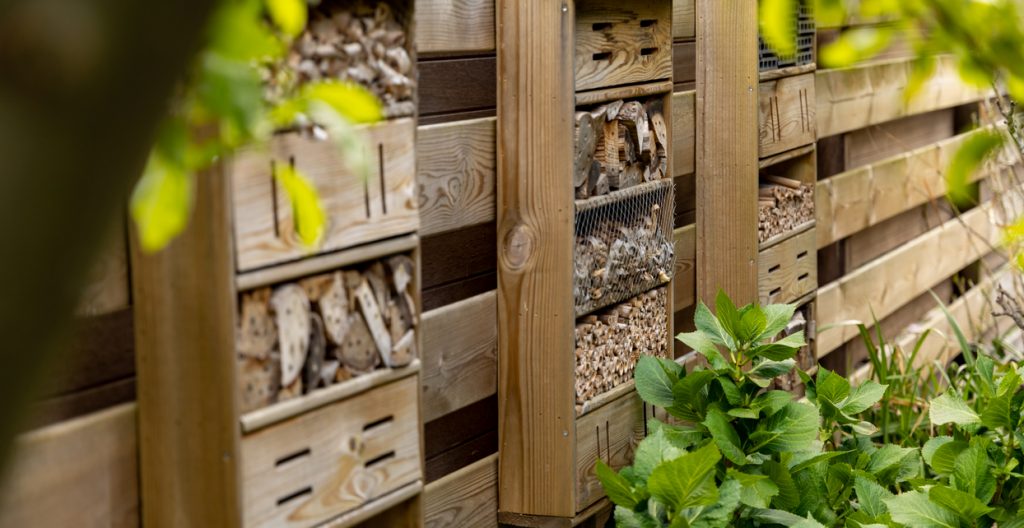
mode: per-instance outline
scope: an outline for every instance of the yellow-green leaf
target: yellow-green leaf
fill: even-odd
[[[892,34],[891,29],[884,27],[861,27],[844,31],[836,41],[824,47],[821,51],[821,61],[825,66],[833,68],[845,67],[860,61],[869,59],[884,49],[889,43]]]
[[[768,45],[772,47],[779,56],[786,57],[792,57],[796,52],[796,0],[761,0],[759,7],[759,22],[761,34]]]
[[[322,207],[317,190],[309,180],[299,171],[287,163],[277,163],[274,172],[275,177],[289,197],[292,207],[294,229],[300,240],[306,246],[311,248],[320,243],[326,229],[326,215]]]
[[[955,153],[946,174],[947,192],[950,201],[959,206],[967,204],[971,202],[970,184],[976,171],[983,162],[1003,145],[1004,138],[999,132],[990,131],[980,131],[971,135]]]
[[[266,6],[271,18],[278,27],[287,35],[294,37],[300,34],[306,26],[307,20],[307,8],[304,0],[266,0]]]
[[[340,115],[353,124],[373,123],[382,119],[383,115],[382,105],[375,95],[361,85],[352,82],[330,81],[307,84],[303,91],[303,96],[310,102],[320,102],[327,105]]]
[[[137,183],[131,196],[130,211],[136,225],[140,245],[144,252],[155,252],[162,249],[187,226],[192,204],[194,176],[175,164],[169,163],[161,156],[155,153],[150,156],[142,176]]]

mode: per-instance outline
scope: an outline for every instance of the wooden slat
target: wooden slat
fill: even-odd
[[[676,268],[673,283],[674,308],[676,312],[683,310],[695,304],[696,300],[696,235],[697,231],[695,225],[690,225],[674,230]]]
[[[569,43],[574,50],[575,86],[576,91],[589,90],[672,78],[673,61],[672,30],[671,24],[672,6],[666,1],[624,3],[618,0],[580,0],[577,6],[573,32],[574,42]],[[655,21],[651,24],[642,24],[644,20]]]
[[[792,303],[813,292],[817,286],[817,253],[814,245],[815,239],[814,228],[806,231],[774,245],[761,251],[758,256],[759,282],[759,301],[763,304]]]
[[[423,395],[423,421],[428,422],[495,394],[497,387],[497,319],[496,292],[489,292],[424,314],[421,327],[423,350],[422,358],[423,368],[421,379]]]
[[[480,528],[497,526],[497,469],[497,454],[493,454],[427,485],[424,494],[424,527],[429,528],[468,527]]]
[[[578,511],[582,511],[606,495],[596,475],[596,463],[599,458],[617,470],[631,463],[636,447],[646,434],[644,404],[635,391],[630,392],[579,419],[577,426],[576,464],[575,482],[577,487],[576,506]]]
[[[759,154],[762,159],[802,146],[813,144],[816,139],[815,97],[814,93],[815,87],[814,74],[808,73],[802,75],[761,82],[759,86],[758,108],[759,112]]]
[[[418,167],[417,178],[419,196],[420,230],[421,235],[436,234],[491,221],[495,219],[495,127],[496,121],[493,117],[437,125],[421,126],[418,131],[417,142]]]
[[[71,526],[84,528],[131,527],[140,525],[137,464],[136,404],[125,404],[111,409],[27,433],[16,442],[12,464],[0,489],[0,527],[6,528]]]
[[[416,37],[417,51],[421,54],[471,53],[493,51],[495,44],[495,0],[415,0],[416,24]]]
[[[851,170],[914,150],[949,138],[954,135],[954,109],[944,109],[912,116],[854,131],[843,135],[845,160],[844,164],[845,170]]]
[[[426,60],[419,62],[419,110],[421,118],[444,114],[481,110],[493,110],[496,105],[496,58],[491,56]]]
[[[696,34],[695,23],[695,0],[673,0],[673,29],[672,34],[674,39],[690,39],[695,38]]]
[[[844,262],[844,269],[853,270],[897,248],[932,229],[951,219],[953,215],[948,204],[944,203],[927,203],[907,211],[857,233],[843,241],[845,247],[843,252]]]
[[[572,279],[573,245],[573,189],[565,178],[572,173],[573,26],[575,13],[573,3],[533,0],[498,0],[498,48],[502,54],[499,116],[498,241],[499,401],[500,467],[499,510],[511,512],[564,517],[575,516],[574,448],[576,444],[574,420],[574,364]]]
[[[935,68],[932,76],[909,102],[905,101],[904,93],[910,74],[913,59],[900,59],[841,69],[819,70],[816,74],[816,88],[818,131],[820,138],[857,129],[903,117],[972,102],[984,97],[987,92],[965,85],[959,78],[955,63],[952,56],[939,56],[934,58]]]
[[[881,258],[820,289],[818,293],[818,323],[824,325],[852,320],[871,321],[873,317],[884,318],[931,287],[989,252],[991,245],[998,242],[1001,231],[990,218],[989,214],[995,214],[997,204],[988,203],[972,210],[961,217],[950,221]],[[818,350],[819,357],[827,354],[855,336],[857,332],[855,327],[846,326],[835,328],[819,333]]]
[[[820,248],[933,199],[944,195],[946,191],[944,173],[956,151],[971,133],[965,134],[854,170],[842,173],[817,183],[815,192],[818,242]],[[979,171],[974,174],[975,178],[984,177],[988,171]]]
[[[107,314],[127,308],[130,302],[130,291],[128,267],[128,258],[123,218],[119,217],[120,221],[105,243],[91,271],[88,281],[81,295],[77,309],[77,316],[95,316]]]
[[[672,158],[674,176],[688,175],[694,173],[695,138],[696,132],[695,109],[695,91],[673,93],[672,103],[673,149]]]
[[[757,175],[758,141],[757,120],[758,112],[757,89],[757,2],[753,0],[723,2],[719,0],[697,0],[697,86],[696,109],[697,134],[696,145],[697,197],[697,253],[700,257],[697,268],[697,294],[708,302],[720,288],[728,292],[736,302],[743,304],[757,300]]]

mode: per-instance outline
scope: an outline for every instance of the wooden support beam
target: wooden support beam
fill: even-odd
[[[497,525],[498,477],[497,454],[493,454],[427,485],[424,494],[424,527],[429,528],[441,528],[455,526],[475,526],[484,527]]]
[[[415,0],[417,52],[421,54],[466,54],[493,51],[495,43],[495,2],[491,0]]]
[[[417,185],[419,197],[420,232],[424,237],[492,221],[495,217],[495,134],[496,118],[482,118],[420,127],[417,136]]]
[[[574,123],[573,115],[573,3],[541,0],[498,0],[499,88],[498,121],[498,235],[499,407],[500,465],[499,509],[504,512],[572,518],[576,513],[573,475],[575,465],[574,389],[573,324],[573,189],[571,185]]]
[[[757,4],[756,0],[697,0],[697,70],[696,111],[697,132],[696,147],[697,197],[697,290],[699,298],[711,301],[720,287],[738,303],[754,302],[757,298],[757,236],[758,140]]]

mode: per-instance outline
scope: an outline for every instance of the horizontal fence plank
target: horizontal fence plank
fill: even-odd
[[[954,126],[954,110],[950,108],[907,117],[843,134],[844,170],[848,171],[942,141],[955,135]]]
[[[970,132],[894,157],[817,182],[815,191],[818,243],[819,249],[931,200],[946,195],[945,172],[953,156],[969,135],[977,133]],[[1004,165],[1011,159],[1008,152],[998,160],[1000,165]],[[984,177],[987,171],[979,171],[974,178]]]
[[[415,5],[417,51],[422,54],[477,53],[495,50],[495,0],[416,0]]]
[[[988,253],[1001,236],[1001,231],[995,220],[1001,207],[1012,204],[1015,197],[1007,196],[1004,203],[988,202],[932,230],[900,248],[819,289],[817,298],[819,326],[849,321],[869,322],[874,318],[882,319],[923,293],[936,284]],[[857,328],[850,326],[841,326],[819,332],[818,357],[826,355],[857,335]]]
[[[695,304],[696,296],[696,226],[693,224],[674,230],[674,239],[676,263],[673,286],[674,308],[676,312],[682,311]]]
[[[429,528],[460,527],[473,527],[480,528],[497,527],[497,454],[493,454],[427,485],[424,492],[424,527]]]
[[[696,132],[695,109],[695,90],[673,93],[672,103],[673,149],[673,170],[674,176],[681,176],[695,173],[695,136]]]
[[[428,422],[495,394],[497,389],[497,321],[496,292],[492,291],[428,312],[424,314],[421,328],[423,345],[421,382],[423,391],[422,402],[424,422]]]
[[[139,525],[136,419],[136,404],[126,404],[111,409],[30,432],[20,437],[16,443],[11,467],[0,487],[0,527],[54,526],[97,527],[130,527]]]
[[[417,141],[418,168],[417,173],[421,235],[433,235],[495,220],[495,179],[496,171],[495,148],[495,117],[471,120],[419,127]]]
[[[944,55],[932,58],[934,65],[933,75],[922,86],[915,96],[908,101],[905,98],[905,90],[910,78],[913,59],[898,59],[839,69],[819,70],[816,74],[816,87],[818,134],[821,138],[858,129],[903,117],[955,106],[979,100],[987,95],[987,91],[965,85],[959,78],[953,57]]]
[[[695,0],[673,0],[673,27],[672,34],[674,39],[692,39],[696,37],[695,22]]]

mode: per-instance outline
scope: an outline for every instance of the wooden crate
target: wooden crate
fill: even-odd
[[[802,232],[761,250],[758,256],[758,269],[759,299],[762,304],[794,302],[817,289],[817,262],[816,233],[812,226]]]
[[[575,87],[577,91],[589,90],[668,79],[672,78],[672,2],[665,0],[642,2],[624,2],[613,0],[578,0],[575,4]]]
[[[415,374],[243,436],[241,443],[244,520],[246,526],[313,526],[366,505],[372,501],[422,478],[418,402],[419,385]]]
[[[773,156],[798,147],[813,144],[817,138],[817,129],[815,86],[815,73],[805,74],[766,81],[759,84],[759,157],[764,158]]]
[[[327,217],[327,227],[321,244],[313,253],[330,252],[416,231],[419,225],[415,173],[415,119],[404,118],[356,128],[369,151],[369,170],[366,175],[354,172],[334,142],[316,140],[299,133],[289,133],[276,136],[267,148],[244,148],[231,163],[233,218],[237,269],[242,272],[308,257],[312,251],[300,241],[296,233],[290,199],[273,178],[277,163],[293,163],[316,187]]]
[[[757,235],[760,249],[764,249],[816,224],[816,150],[815,145],[809,145],[765,159],[760,162]]]

